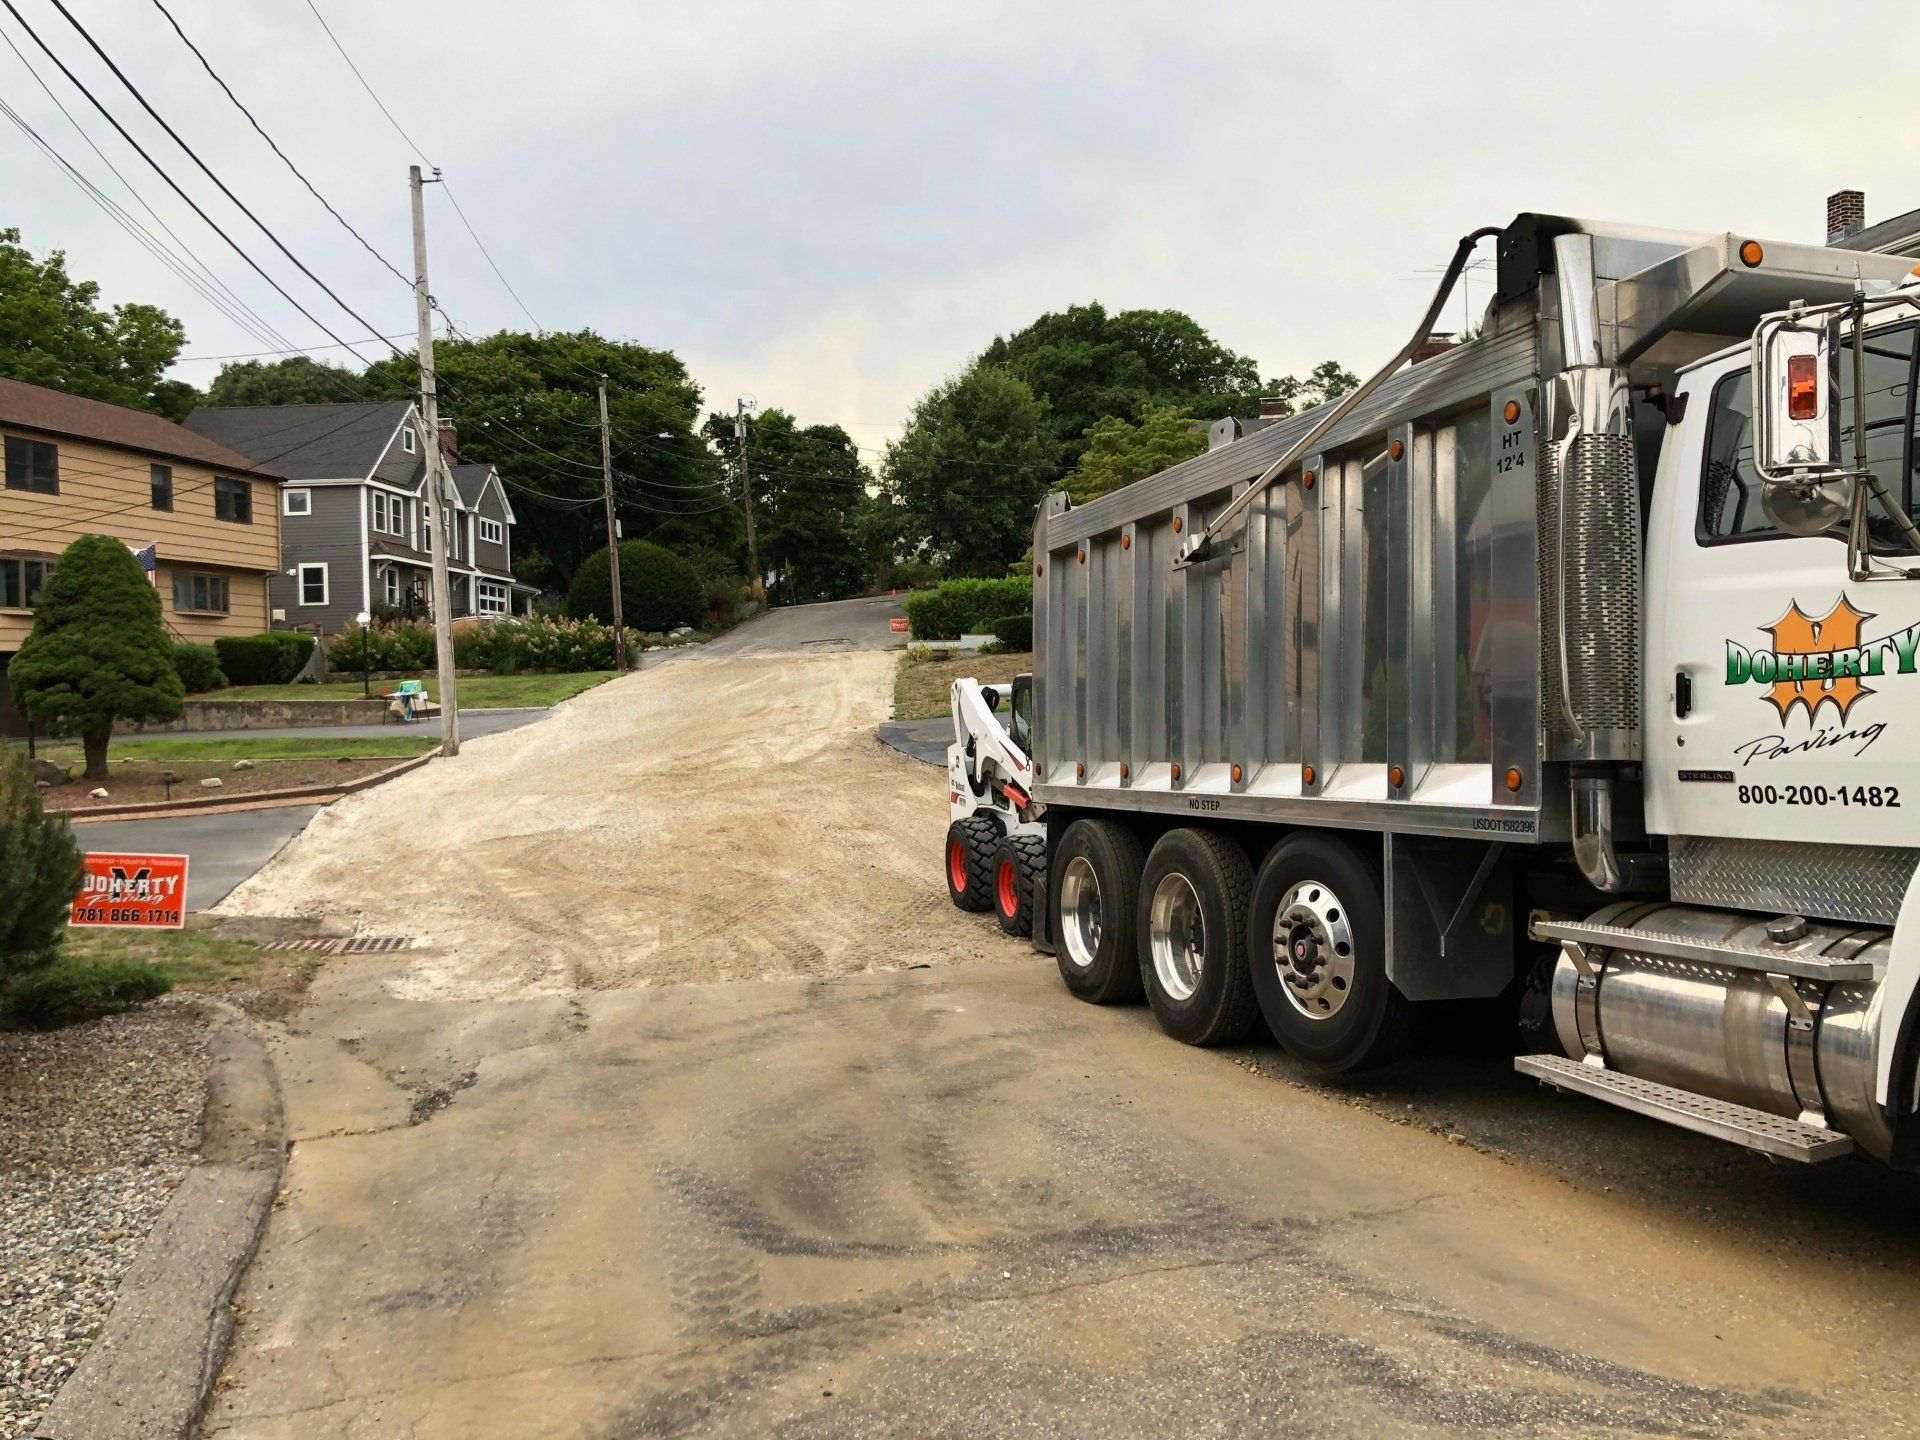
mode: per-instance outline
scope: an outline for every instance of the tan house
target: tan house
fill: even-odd
[[[0,377],[0,439],[4,444],[4,487],[0,489],[0,733],[20,733],[23,727],[3,678],[6,666],[32,628],[32,607],[60,552],[81,533],[110,534],[141,554],[160,596],[165,623],[177,639],[206,644],[221,636],[256,634],[272,628],[267,585],[281,568],[281,477],[265,465],[154,415]]]

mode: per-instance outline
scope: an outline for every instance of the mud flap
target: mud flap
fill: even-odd
[[[1055,954],[1055,942],[1051,932],[1051,910],[1048,902],[1050,871],[1050,864],[1035,878],[1032,905],[1031,945],[1035,951],[1049,955]]]
[[[1894,1135],[1887,1162],[1895,1169],[1920,1170],[1920,1051],[1920,873],[1909,884],[1894,929],[1887,971],[1881,983],[1881,1011],[1877,1041],[1876,1097]]]

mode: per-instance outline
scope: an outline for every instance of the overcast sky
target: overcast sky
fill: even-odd
[[[373,88],[448,178],[470,220],[541,327],[594,330],[677,351],[718,409],[744,393],[882,446],[920,395],[1000,334],[1072,302],[1181,309],[1273,376],[1331,357],[1364,371],[1400,344],[1459,233],[1533,209],[1817,243],[1830,190],[1864,188],[1871,221],[1920,205],[1913,89],[1906,67],[1870,58],[1917,53],[1920,4],[1622,4],[1206,4],[626,3],[622,0],[315,0]],[[360,87],[303,0],[164,0],[234,90],[321,190],[402,270],[410,273],[406,169],[415,158]],[[382,331],[411,331],[411,297],[288,175],[169,29],[153,0],[67,0],[156,107],[304,261]],[[0,121],[1,216],[36,253],[57,247],[113,301],[151,300],[185,320],[192,356],[263,348],[142,250],[10,125]],[[362,334],[200,180],[45,0],[15,0],[30,23],[255,257],[344,339]],[[103,151],[203,260],[297,346],[326,340],[185,210],[0,12],[0,22]],[[529,324],[438,194],[429,205],[433,290],[470,333]],[[128,197],[12,55],[0,48],[0,94],[78,168],[125,204]],[[177,373],[204,384],[218,365],[188,361]]]

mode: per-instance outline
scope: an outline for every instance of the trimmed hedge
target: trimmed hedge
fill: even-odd
[[[195,694],[225,688],[229,683],[213,647],[188,643],[176,643],[172,659],[187,694]]]
[[[1019,652],[1031,651],[1033,647],[1033,616],[1029,613],[1004,616],[994,621],[991,628],[997,640],[1010,651]]]
[[[619,544],[623,621],[628,628],[646,631],[667,631],[681,625],[698,625],[707,609],[707,588],[691,564],[661,546],[637,539]],[[577,570],[568,598],[568,612],[577,620],[611,620],[611,561],[604,547],[587,558]]]
[[[220,668],[233,685],[277,685],[291,682],[305,666],[315,647],[315,636],[285,631],[240,637],[225,637],[216,640],[214,646]]]
[[[933,589],[907,595],[903,601],[913,638],[921,640],[952,640],[964,634],[986,634],[997,618],[1032,609],[1032,580],[1026,576],[994,579],[959,579],[943,581]]]
[[[608,670],[615,666],[613,628],[598,623],[546,617],[516,617],[487,621],[471,618],[455,621],[452,628],[456,668],[486,670],[498,674]],[[328,664],[349,676],[363,669],[386,672],[427,670],[436,665],[437,651],[431,626],[418,620],[375,625],[365,633],[356,625],[329,640]],[[638,638],[630,628],[628,638],[629,656],[639,653]],[[367,649],[363,661],[363,632]]]
[[[116,1011],[157,998],[171,990],[172,982],[162,970],[151,964],[127,961],[62,962],[15,979],[3,991],[5,1013],[13,1021],[33,1028],[48,1029]]]

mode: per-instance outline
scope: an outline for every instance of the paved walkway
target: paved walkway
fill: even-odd
[[[209,909],[263,865],[322,808],[316,804],[207,815],[179,815],[159,819],[91,822],[75,825],[75,835],[86,851],[157,854],[185,854],[189,857],[187,910],[191,913]]]
[[[912,759],[944,769],[947,763],[947,750],[953,739],[953,721],[949,715],[930,719],[884,722],[877,727],[876,734],[880,741]]]

